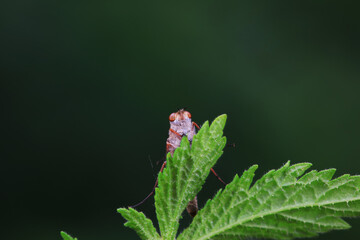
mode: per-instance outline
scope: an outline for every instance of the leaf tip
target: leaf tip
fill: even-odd
[[[180,147],[185,147],[190,146],[189,140],[188,139],[186,135],[184,135],[181,140]]]
[[[213,120],[212,125],[215,123],[220,125],[221,127],[222,125],[222,129],[224,127],[227,119],[227,114],[224,114],[220,115],[214,119],[214,122]]]
[[[60,231],[61,236],[64,238],[68,236],[68,234],[66,232],[62,231]]]
[[[289,171],[296,177],[298,177],[305,173],[305,171],[309,169],[312,165],[311,163],[305,162],[304,163],[300,163],[292,165],[289,167]]]
[[[217,118],[221,119],[225,121],[227,120],[227,114],[222,114],[217,117]]]
[[[77,238],[74,238],[69,235],[69,234],[64,231],[60,231],[60,234],[64,240],[77,240]]]
[[[117,212],[121,214],[125,212],[126,211],[128,211],[128,209],[124,208],[119,208],[118,207]]]
[[[258,168],[260,166],[257,164],[252,165],[249,169],[249,171],[255,172]]]
[[[330,181],[334,175],[336,171],[336,169],[334,168],[329,169],[323,170],[318,173],[319,178],[325,181]]]

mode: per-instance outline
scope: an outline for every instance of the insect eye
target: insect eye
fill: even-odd
[[[172,113],[169,117],[169,121],[174,121],[175,119],[175,113]]]
[[[188,111],[187,114],[188,118],[191,118],[191,115]]]

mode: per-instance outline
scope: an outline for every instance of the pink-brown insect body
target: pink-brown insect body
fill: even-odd
[[[193,138],[196,133],[195,127],[200,129],[198,125],[194,122],[192,122],[191,118],[191,114],[183,109],[182,109],[177,112],[173,113],[169,116],[170,126],[169,132],[169,136],[167,140],[166,149],[167,153],[171,152],[172,157],[173,156],[175,149],[179,147],[183,136],[187,136],[188,139],[191,145]],[[198,209],[197,198],[195,195],[195,198],[188,203],[187,210],[190,216],[194,217],[197,213]],[[153,195],[158,184],[158,179],[157,179],[154,186],[152,191],[140,202],[130,207],[134,208],[140,205],[146,201],[149,197]],[[227,184],[219,177],[215,171],[211,168],[212,173],[225,185]],[[167,164],[165,160],[160,170],[161,173]]]
[[[190,143],[191,144],[193,138],[196,133],[195,126],[196,124],[191,119],[191,114],[182,109],[177,112],[171,114],[169,118],[170,122],[169,136],[167,140],[167,144],[166,147],[168,153],[169,151],[173,157],[175,149],[179,147],[183,136],[187,136]],[[198,209],[197,198],[195,195],[195,198],[188,203],[187,210],[190,216],[194,217],[197,213]]]
[[[182,109],[177,112],[170,115],[170,127],[169,132],[169,136],[167,140],[167,152],[170,152],[172,156],[175,150],[175,149],[179,147],[183,136],[187,136],[188,139],[191,144],[193,137],[196,133],[195,126],[191,119],[191,117],[190,113]],[[172,120],[171,116],[175,116],[174,120],[172,122],[171,119]]]

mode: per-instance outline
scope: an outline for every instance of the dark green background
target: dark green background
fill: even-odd
[[[151,189],[165,152],[169,114],[186,105],[199,125],[223,113],[229,114],[225,134],[230,142],[236,143],[236,149],[228,148],[214,169],[227,181],[253,164],[259,164],[258,177],[273,168],[278,168],[289,159],[294,163],[307,161],[313,163],[315,169],[338,168],[336,176],[346,173],[360,174],[359,128],[360,76],[360,26],[359,7],[352,2],[340,1],[259,2],[227,1],[24,1],[15,0],[1,5],[0,11],[1,107],[1,195],[2,239],[34,239],[39,240],[60,239],[59,230],[65,230],[82,240],[137,239],[136,233],[122,226],[125,220],[115,211],[119,207],[128,206],[141,200]],[[345,231],[336,231],[323,235],[318,239],[357,239],[360,234],[360,219],[351,219],[352,229]],[[222,186],[212,175],[199,196],[200,206]],[[155,221],[153,198],[138,208]],[[189,217],[184,213],[183,227],[190,223]]]

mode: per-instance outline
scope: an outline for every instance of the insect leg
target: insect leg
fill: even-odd
[[[158,184],[158,178],[157,178],[154,186],[152,191],[140,202],[134,205],[128,207],[134,208],[140,205],[146,201],[147,199],[153,195]],[[164,161],[160,170],[160,172],[162,172],[166,165],[166,161]]]
[[[221,182],[225,185],[227,185],[218,175],[212,167],[211,169],[212,173],[217,177],[220,182]]]
[[[197,127],[198,130],[200,130],[200,127],[198,126],[199,125],[194,122],[192,122],[193,125]]]
[[[174,130],[170,128],[170,131],[177,135],[179,138],[180,136],[180,140],[182,137],[183,136]]]

